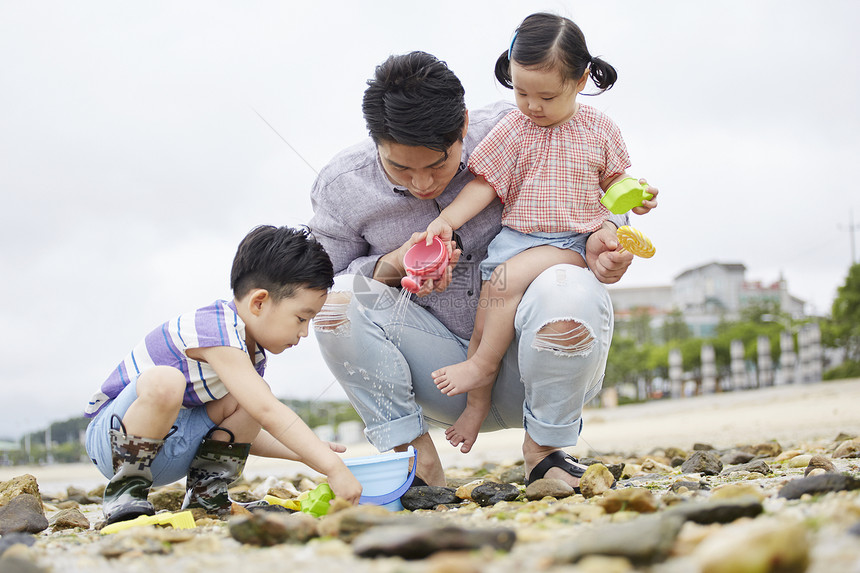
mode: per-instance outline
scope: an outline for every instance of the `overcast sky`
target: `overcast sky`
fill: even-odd
[[[620,286],[663,285],[685,270],[713,261],[745,263],[748,280],[774,281],[784,275],[793,294],[809,302],[811,311],[825,314],[850,265],[850,213],[860,220],[860,193],[851,181],[860,151],[859,4],[853,1],[547,1],[474,1],[182,2],[24,2],[0,0],[0,262],[3,309],[0,333],[0,436],[14,437],[81,413],[91,393],[146,332],[174,315],[229,296],[229,268],[238,242],[255,224],[304,224],[312,216],[308,193],[316,172],[339,150],[367,136],[359,108],[366,80],[389,54],[421,49],[444,59],[464,83],[470,109],[513,96],[492,79],[495,59],[509,44],[513,29],[529,13],[547,9],[573,18],[583,29],[591,51],[616,66],[620,79],[612,91],[586,101],[608,113],[622,129],[633,163],[630,174],[644,177],[661,189],[659,209],[633,222],[652,238],[658,253],[652,260],[637,260]],[[267,378],[277,396],[339,400],[345,397],[325,367],[313,337],[271,361]],[[295,152],[258,117],[257,111],[291,144]]]

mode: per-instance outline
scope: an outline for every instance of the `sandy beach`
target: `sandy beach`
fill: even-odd
[[[689,449],[696,442],[709,443],[717,448],[775,440],[785,447],[816,439],[833,439],[841,432],[860,436],[860,378],[807,385],[782,386],[670,400],[662,400],[607,409],[588,409],[584,414],[584,428],[579,444],[566,449],[576,456],[643,451],[658,447],[675,446]],[[464,455],[444,441],[441,430],[433,429],[433,434],[445,467],[475,467],[487,462],[510,462],[520,457],[522,429],[508,430],[480,435],[472,452]],[[0,481],[27,473],[35,475],[43,492],[59,491],[70,485],[87,489],[106,481],[92,464],[81,463],[46,466],[0,466]],[[290,476],[300,473],[313,474],[307,467],[300,463],[252,457],[248,462],[245,473],[249,477],[264,475]],[[377,453],[368,443],[349,445],[345,458]]]

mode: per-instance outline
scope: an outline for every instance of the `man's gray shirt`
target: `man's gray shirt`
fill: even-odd
[[[467,168],[469,155],[500,119],[513,109],[513,105],[503,101],[469,112],[469,127],[464,141],[461,168],[440,196],[433,200],[418,199],[390,182],[381,166],[375,144],[370,138],[339,153],[320,173],[310,193],[314,212],[309,227],[331,257],[336,274],[358,274],[371,277],[379,258],[401,247],[413,233],[423,231],[475,176]],[[489,243],[501,229],[502,204],[497,200],[456,231],[462,253],[455,268],[452,282],[444,292],[413,299],[435,316],[454,334],[467,339],[471,336],[481,288],[479,264],[486,256]]]

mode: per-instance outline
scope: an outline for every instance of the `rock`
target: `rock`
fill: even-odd
[[[812,454],[802,454],[793,457],[786,462],[786,466],[790,468],[803,468],[807,467],[812,458]]]
[[[92,489],[87,492],[87,497],[97,500],[96,503],[100,503],[103,499],[104,491],[106,488],[107,484],[105,483],[99,485]]]
[[[512,467],[506,469],[500,473],[499,478],[501,482],[506,483],[525,484],[525,469],[524,464],[520,463]]]
[[[27,474],[23,474],[5,482],[0,482],[0,507],[7,505],[12,499],[17,497],[22,494],[28,494],[40,500],[41,504],[41,497],[36,479],[33,475]]]
[[[314,517],[300,512],[291,514],[286,513],[252,512],[248,515],[231,518],[228,525],[231,537],[244,544],[259,546],[270,546],[285,543],[304,543],[313,538],[318,536],[317,521]]]
[[[360,505],[351,507],[333,514],[329,514],[320,519],[318,529],[321,536],[332,537],[337,537],[347,543],[351,542],[354,538],[372,527],[392,524],[394,519],[399,523],[410,523],[403,519],[415,519],[411,516],[397,515],[380,506],[370,505]]]
[[[605,464],[605,465],[612,475],[616,482],[622,479],[622,477],[625,465],[622,463],[617,463],[615,464]]]
[[[686,488],[687,491],[707,491],[711,488],[704,481],[692,481],[678,480],[671,485],[669,489],[673,492],[678,493],[682,488]]]
[[[774,441],[755,445],[751,447],[751,451],[757,456],[774,457],[778,456],[782,451],[780,444]]]
[[[42,531],[48,527],[48,522],[45,516],[40,499],[28,493],[23,493],[10,500],[7,504],[0,508],[0,536],[13,532],[22,532],[37,533]]]
[[[590,498],[610,490],[615,482],[615,479],[610,471],[602,463],[597,463],[589,466],[582,477],[579,486],[583,496],[587,498]]]
[[[860,479],[845,475],[830,473],[825,474],[810,476],[793,480],[780,489],[778,496],[788,499],[798,499],[804,494],[817,494],[840,491],[860,489]]]
[[[842,441],[833,452],[832,457],[836,459],[843,458],[855,458],[860,457],[860,439],[852,439],[848,440]]]
[[[477,480],[471,481],[458,487],[455,492],[455,496],[461,499],[466,500],[471,500],[472,491],[478,486],[484,483],[487,480],[481,479]]]
[[[759,459],[749,462],[724,469],[721,473],[726,474],[742,471],[759,473],[765,475],[771,474],[771,469],[764,460]]]
[[[2,559],[2,569],[3,573],[45,573],[48,571],[29,560],[20,557],[15,556]]]
[[[57,531],[76,528],[89,529],[90,523],[88,519],[76,508],[62,510],[53,516],[49,523],[53,531]]]
[[[628,559],[621,557],[614,557],[598,555],[590,555],[584,557],[577,563],[576,570],[579,573],[629,573],[633,570],[633,566]]]
[[[153,506],[156,511],[166,510],[171,512],[180,510],[186,494],[185,489],[169,488],[162,488],[153,492],[148,496],[148,500]]]
[[[832,473],[836,472],[836,468],[830,459],[825,456],[818,454],[811,457],[805,471],[805,476],[807,476],[816,469],[821,469],[825,472]]]
[[[4,554],[7,549],[13,545],[20,544],[28,547],[31,546],[35,543],[36,539],[32,534],[20,532],[15,532],[11,533],[5,534],[0,538],[0,557]]]
[[[616,523],[595,527],[581,532],[576,536],[568,540],[549,557],[553,563],[573,563],[589,555],[599,555],[625,557],[635,564],[649,564],[663,561],[668,556],[684,521],[680,516],[667,515],[665,513],[640,517],[625,523]]]
[[[721,462],[725,465],[734,465],[743,464],[751,461],[756,456],[753,453],[740,450],[733,450],[720,457]]]
[[[706,538],[694,551],[694,559],[700,564],[702,573],[765,573],[770,572],[801,573],[806,570],[810,559],[810,546],[805,527],[796,521],[787,522],[775,519],[762,518],[752,521],[742,522],[724,527]]]
[[[569,484],[563,480],[555,478],[541,478],[533,482],[526,487],[525,494],[526,499],[534,501],[542,499],[545,497],[552,497],[558,499],[569,497],[575,493],[574,488]]]
[[[722,463],[717,455],[714,452],[698,450],[685,460],[681,467],[682,473],[700,473],[704,475],[719,475],[722,469]]]
[[[404,508],[412,511],[420,509],[432,509],[441,504],[453,504],[460,503],[460,499],[455,494],[456,489],[452,488],[435,486],[419,486],[409,488],[401,498],[401,503]]]
[[[703,502],[686,502],[677,504],[668,509],[664,513],[670,515],[677,515],[685,520],[705,525],[713,523],[728,523],[742,517],[755,517],[763,512],[762,503],[756,497],[748,496],[741,498]]]
[[[646,458],[644,462],[641,465],[641,471],[650,473],[665,474],[669,474],[674,472],[674,470],[671,466],[664,464],[658,462],[650,458]]]
[[[762,502],[767,496],[758,485],[751,483],[742,483],[724,484],[714,489],[710,497],[711,501],[738,499],[746,497],[752,497]]]
[[[82,505],[78,501],[72,500],[65,500],[54,504],[55,508],[59,510],[72,509],[77,509]]]
[[[506,501],[514,501],[519,497],[520,491],[517,486],[510,484],[505,484],[490,482],[486,482],[474,488],[471,493],[471,499],[483,507],[494,505],[499,502]]]
[[[847,530],[850,533],[856,536],[860,537],[860,521],[858,521]]]
[[[636,487],[619,490],[610,490],[604,493],[603,497],[597,503],[604,508],[607,513],[616,513],[620,511],[632,511],[640,513],[654,513],[657,509],[658,501],[650,491],[644,488],[634,488]]]
[[[677,447],[671,446],[664,449],[664,453],[667,458],[671,459],[680,458],[685,459],[689,455],[684,449]]]
[[[693,446],[693,450],[696,451],[711,451],[715,449],[712,445],[707,444],[703,443],[695,443]]]
[[[476,550],[486,547],[496,550],[509,551],[516,538],[514,530],[503,528],[486,529],[466,528],[447,525],[424,524],[407,526],[397,525],[374,527],[353,540],[353,552],[362,557],[395,556],[407,559],[422,559],[438,551],[453,551]]]
[[[641,466],[637,464],[625,463],[623,468],[622,475],[621,479],[625,479],[633,477],[641,472]]]
[[[66,499],[71,500],[83,505],[96,504],[102,503],[102,499],[101,495],[93,496],[83,490],[70,485],[67,489],[67,494]]]

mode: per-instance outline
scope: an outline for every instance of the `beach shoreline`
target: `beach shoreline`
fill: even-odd
[[[776,440],[784,447],[822,439],[833,440],[840,432],[860,436],[860,414],[855,407],[860,401],[860,378],[813,384],[780,386],[668,400],[659,400],[610,408],[587,409],[583,414],[584,428],[578,445],[564,449],[576,456],[617,454],[672,446],[690,450],[695,443],[706,443],[718,448]],[[511,429],[481,434],[470,454],[462,454],[444,441],[442,430],[434,428],[431,432],[445,468],[477,467],[487,463],[511,463],[521,458],[522,429]],[[28,473],[35,476],[43,492],[59,492],[70,486],[88,490],[108,480],[90,463],[0,466],[0,482]],[[245,476],[249,478],[264,476],[293,477],[299,474],[316,475],[302,463],[251,456],[246,466]],[[346,457],[358,457],[378,453],[369,443],[347,444]]]

